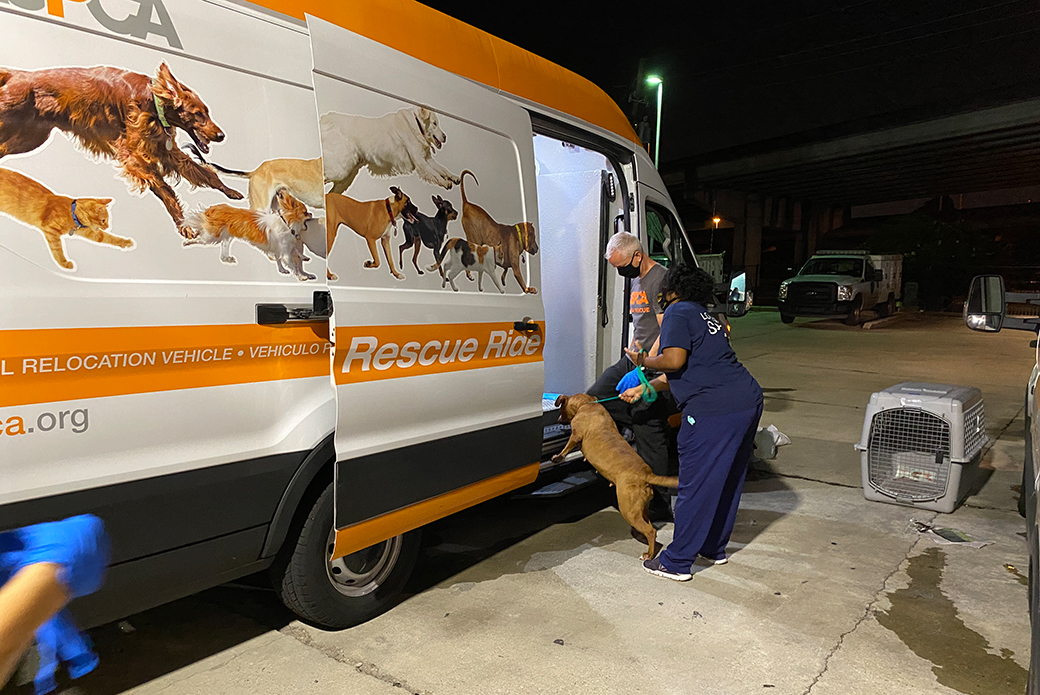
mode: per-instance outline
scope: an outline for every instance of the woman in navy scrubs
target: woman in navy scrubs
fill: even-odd
[[[691,565],[699,554],[718,565],[727,562],[725,549],[733,529],[738,505],[762,410],[762,392],[758,383],[737,360],[722,326],[705,306],[714,303],[714,280],[704,270],[679,265],[670,270],[661,305],[666,307],[661,326],[659,354],[652,358],[641,352],[626,351],[636,364],[666,373],[650,383],[657,391],[670,389],[683,415],[678,437],[679,481],[673,540],[659,557],[644,561],[645,570],[653,574],[678,581],[691,580]],[[630,403],[641,396],[643,385],[627,390],[621,397]]]

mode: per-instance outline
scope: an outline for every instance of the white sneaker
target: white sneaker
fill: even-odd
[[[701,555],[702,558],[715,565],[723,565],[728,564],[729,561],[727,557],[723,557],[720,559],[715,559],[711,558]]]

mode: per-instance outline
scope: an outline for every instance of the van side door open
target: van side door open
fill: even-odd
[[[309,17],[325,182],[335,354],[332,368],[337,393],[335,543],[333,558],[347,555],[534,480],[540,456],[545,323],[540,288],[535,170],[529,113],[486,88],[323,21]]]

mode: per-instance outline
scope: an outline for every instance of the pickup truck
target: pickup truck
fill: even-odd
[[[811,257],[794,277],[782,282],[779,289],[778,302],[781,319],[785,324],[791,324],[797,316],[844,319],[847,325],[859,325],[864,309],[874,309],[882,318],[896,312],[896,301],[901,297],[902,255],[871,255],[865,251],[820,251]]]

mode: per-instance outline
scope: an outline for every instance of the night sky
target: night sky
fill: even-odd
[[[713,160],[721,150],[784,146],[828,136],[852,133],[1040,96],[1040,4],[1033,0],[859,0],[762,2],[574,3],[533,0],[517,3],[435,0],[425,3],[569,68],[598,84],[636,121],[640,115],[629,101],[642,63],[646,72],[659,72],[665,80],[662,138],[662,163],[684,157]],[[645,113],[653,119],[652,105]]]

